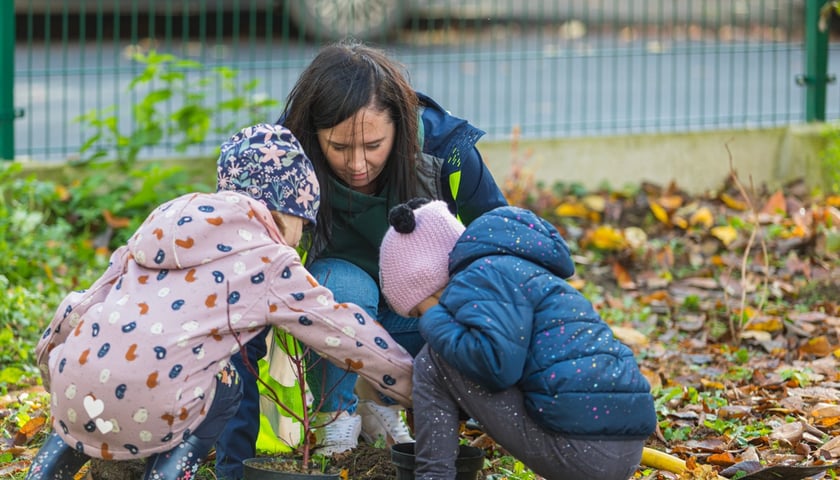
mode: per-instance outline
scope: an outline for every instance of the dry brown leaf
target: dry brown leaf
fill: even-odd
[[[130,223],[130,219],[125,217],[116,217],[107,209],[103,211],[103,216],[106,222],[110,227],[116,229],[129,227]]]
[[[697,451],[710,452],[720,452],[725,451],[729,442],[715,437],[712,437],[700,440],[690,440],[685,442],[684,447]]]
[[[584,287],[586,283],[582,278],[576,277],[567,280],[567,283],[577,290],[582,290]]]
[[[583,205],[579,203],[562,203],[555,208],[554,213],[561,217],[568,217],[587,218],[589,214],[589,210]]]
[[[625,247],[626,241],[620,232],[608,225],[601,225],[592,232],[589,238],[593,246],[602,250],[620,250]]]
[[[693,226],[700,226],[708,230],[714,225],[714,218],[712,213],[709,208],[704,206],[700,208],[691,215],[689,219],[689,223]]]
[[[721,453],[716,453],[712,454],[707,457],[706,462],[712,465],[724,466],[724,467],[733,465],[733,464],[737,463],[737,458],[729,452],[723,452]]]
[[[660,197],[656,203],[666,210],[669,211],[674,211],[682,206],[684,201],[682,196],[676,195],[665,195]]]
[[[806,340],[799,349],[800,353],[808,355],[808,354],[822,357],[831,354],[834,349],[824,335],[820,335]]]
[[[625,289],[631,290],[636,288],[636,285],[627,269],[618,262],[613,262],[612,267],[614,276],[620,288]]]
[[[819,447],[819,452],[820,450],[822,456],[834,459],[840,458],[840,436],[835,436],[829,440]]]
[[[718,416],[723,419],[729,419],[744,418],[752,412],[752,408],[748,406],[740,405],[728,405],[720,408],[717,412]]]
[[[14,443],[16,445],[27,445],[31,439],[41,432],[46,424],[46,417],[39,416],[30,419],[20,428],[15,436]]]
[[[831,426],[840,422],[840,405],[834,405],[818,404],[815,408],[810,411],[809,414],[814,419],[816,423],[822,426]]]
[[[662,382],[661,378],[657,373],[646,367],[640,366],[640,370],[642,374],[648,381],[652,389],[657,389],[662,387]]]
[[[649,342],[649,338],[644,334],[635,329],[621,326],[611,326],[614,336],[617,338],[623,343],[631,347],[639,347],[647,345]]]
[[[752,339],[758,341],[759,343],[764,342],[770,342],[772,339],[772,334],[766,331],[752,330],[746,330],[741,333],[741,339]]]
[[[722,242],[724,246],[728,246],[737,239],[738,235],[737,230],[733,227],[729,225],[722,226],[717,226],[710,229],[710,234]]]
[[[682,281],[687,285],[703,289],[712,290],[718,289],[720,286],[719,282],[716,279],[707,277],[691,277],[686,279]]]
[[[720,198],[723,203],[728,207],[734,210],[744,211],[748,208],[746,203],[736,199],[726,193],[721,193]]]
[[[660,205],[655,201],[651,200],[649,203],[650,208],[655,218],[665,225],[671,225],[669,215],[665,208]]]
[[[749,330],[755,330],[773,332],[781,331],[784,327],[782,319],[774,316],[759,316],[749,321]]]
[[[787,317],[791,320],[797,322],[822,322],[827,318],[827,314],[823,312],[816,311],[800,312],[793,311],[788,313]]]
[[[783,191],[777,190],[766,202],[760,211],[760,213],[771,215],[787,215],[787,203]]]
[[[582,198],[582,202],[585,207],[592,211],[602,213],[605,211],[606,205],[606,199],[601,195],[588,195]]]
[[[648,240],[647,234],[641,228],[637,227],[629,227],[623,230],[623,235],[629,247],[635,249],[640,248],[646,244]]]
[[[723,383],[702,378],[700,381],[702,386],[706,389],[710,389],[721,390],[725,389],[725,385]]]
[[[642,304],[647,305],[655,303],[665,302],[669,302],[672,300],[667,290],[658,290],[646,295],[642,296],[637,300]]]
[[[791,422],[789,423],[785,423],[773,429],[770,435],[771,440],[786,442],[789,445],[795,445],[800,441],[805,430],[802,422]]]

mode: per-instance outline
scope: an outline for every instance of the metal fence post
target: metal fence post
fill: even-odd
[[[827,4],[827,0],[806,0],[806,24],[805,37],[806,59],[806,72],[804,77],[797,78],[797,82],[806,87],[806,103],[805,108],[806,122],[825,121],[827,83],[834,80],[827,75],[828,47],[828,29],[826,23],[829,17],[828,11],[823,12],[823,8],[834,8]]]
[[[15,43],[15,25],[14,0],[0,0],[0,160],[14,160],[14,121],[17,116],[14,107],[14,65]]]

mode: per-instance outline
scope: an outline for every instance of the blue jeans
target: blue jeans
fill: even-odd
[[[260,426],[260,409],[259,400],[260,396],[257,381],[257,377],[252,371],[258,372],[258,361],[267,354],[266,338],[271,329],[266,327],[262,332],[245,344],[243,350],[231,357],[231,364],[235,366],[240,376],[243,387],[243,396],[237,412],[227,423],[216,444],[216,458],[215,469],[217,477],[221,480],[239,480],[244,476],[242,461],[256,456],[256,443]],[[242,357],[243,351],[247,357]]]
[[[183,479],[194,478],[195,473],[222,432],[225,425],[237,410],[242,396],[242,381],[235,374],[228,377],[233,380],[227,383],[217,378],[215,396],[203,422],[176,446],[168,451],[153,455],[147,458],[144,479],[162,478],[167,479]],[[47,439],[32,462],[26,479],[61,479],[72,480],[74,476],[91,457],[69,445],[54,431]]]
[[[325,258],[314,261],[308,269],[320,284],[332,291],[336,301],[340,303],[353,303],[365,310],[367,314],[381,323],[391,336],[413,356],[417,354],[425,343],[418,329],[418,319],[402,317],[390,310],[382,298],[377,284],[371,276],[359,267],[345,260],[332,258]],[[354,390],[358,375],[347,371],[335,365],[312,352],[308,358],[307,380],[316,406],[323,399],[320,411],[329,412],[344,410],[351,414],[355,412],[358,400]],[[384,396],[385,403],[396,403]]]

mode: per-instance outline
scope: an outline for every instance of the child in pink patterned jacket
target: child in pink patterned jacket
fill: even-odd
[[[156,208],[128,241],[113,253],[108,270],[86,291],[72,293],[64,299],[38,345],[37,354],[45,385],[51,393],[53,431],[34,459],[27,478],[70,478],[92,457],[110,460],[146,459],[146,479],[191,478],[238,407],[242,385],[228,359],[266,326],[280,327],[333,362],[365,376],[385,394],[410,406],[412,359],[381,326],[354,304],[336,304],[330,291],[319,285],[301,264],[296,249],[305,223],[314,224],[319,204],[319,187],[313,168],[294,135],[282,126],[262,124],[243,129],[222,146],[218,166],[218,193],[188,193]]]

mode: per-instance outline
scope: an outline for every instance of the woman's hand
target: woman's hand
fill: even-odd
[[[422,301],[410,312],[410,316],[417,317],[421,316],[430,308],[438,304],[441,294],[442,296],[443,289],[440,289],[431,296],[427,298]]]

